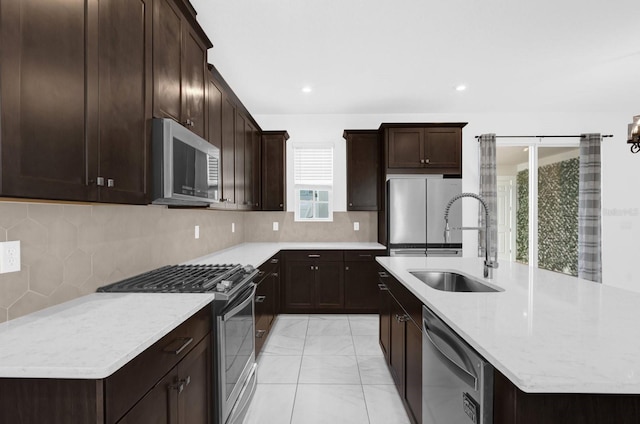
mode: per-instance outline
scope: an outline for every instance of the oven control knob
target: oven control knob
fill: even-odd
[[[243,267],[243,271],[246,273],[251,273],[256,269],[251,265],[247,265]]]
[[[221,292],[226,291],[232,286],[232,281],[227,280],[223,280],[216,285],[216,290]]]

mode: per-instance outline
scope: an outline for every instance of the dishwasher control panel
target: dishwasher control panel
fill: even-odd
[[[464,411],[474,424],[479,424],[480,416],[480,406],[468,393],[464,392],[463,395],[463,407]]]

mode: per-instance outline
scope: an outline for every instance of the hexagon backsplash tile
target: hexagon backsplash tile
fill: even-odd
[[[21,240],[22,268],[20,272],[0,275],[0,322],[95,291],[100,286],[168,264],[175,264],[244,242],[243,212],[202,210],[182,210],[156,206],[62,204],[0,201],[0,240]],[[197,240],[193,237],[194,225],[201,225],[201,238]],[[230,222],[236,223],[236,233],[230,233]]]

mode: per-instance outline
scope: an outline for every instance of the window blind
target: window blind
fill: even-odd
[[[297,185],[320,185],[329,186],[333,184],[333,147],[323,148],[313,147],[294,147],[294,183]]]

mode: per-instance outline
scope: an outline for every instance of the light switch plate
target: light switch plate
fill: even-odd
[[[199,225],[195,225],[194,230],[194,235],[195,239],[199,239],[200,237],[200,229]]]
[[[279,231],[279,223],[277,222],[273,222],[272,229],[273,227],[273,231]]]
[[[21,252],[20,245],[20,241],[9,241],[0,243],[0,274],[5,273],[16,272],[21,270],[21,263],[20,258]]]
[[[232,223],[231,225],[231,229],[232,233],[235,233],[235,223]]]
[[[359,222],[354,222],[353,225],[354,231],[359,231]]]

